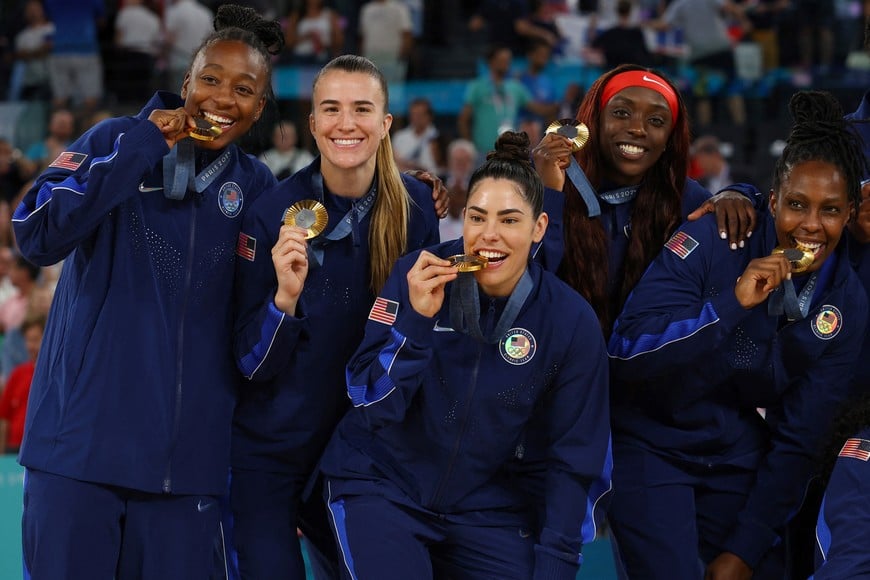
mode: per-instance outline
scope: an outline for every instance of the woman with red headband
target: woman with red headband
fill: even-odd
[[[678,91],[670,81],[651,70],[625,64],[601,76],[591,86],[579,108],[576,119],[589,127],[589,141],[580,151],[572,153],[572,140],[560,133],[548,133],[533,152],[536,167],[548,191],[544,208],[550,216],[550,233],[536,257],[578,291],[593,305],[606,336],[630,291],[680,223],[716,211],[721,235],[735,250],[751,232],[755,224],[755,213],[751,200],[734,192],[717,197],[718,203],[710,202],[710,193],[687,176],[689,149],[689,125],[686,109]]]

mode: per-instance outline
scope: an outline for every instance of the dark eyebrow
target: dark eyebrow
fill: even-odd
[[[209,68],[216,69],[223,71],[224,67],[218,63],[208,63],[202,66],[202,70],[211,69]],[[252,81],[256,81],[256,75],[248,72],[242,72],[241,75],[247,77]]]
[[[515,208],[510,208],[508,209],[497,211],[497,215],[506,215],[516,213],[522,214],[524,213],[521,209]],[[489,212],[479,207],[475,206],[469,206],[467,209],[476,211],[483,214],[488,214]]]
[[[375,106],[374,102],[367,100],[357,100],[352,103],[357,106],[364,105]],[[338,105],[341,103],[335,99],[325,99],[320,102],[320,106],[329,104],[334,105]]]

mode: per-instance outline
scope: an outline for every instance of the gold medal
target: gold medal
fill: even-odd
[[[189,131],[189,137],[202,141],[212,141],[222,134],[222,129],[217,125],[201,117],[195,117],[194,120],[197,126]]]
[[[546,129],[546,133],[553,133],[561,135],[572,141],[572,151],[576,152],[582,149],[588,141],[589,135],[589,129],[585,124],[573,119],[561,119],[552,122]]]
[[[814,262],[814,253],[809,251],[798,248],[789,248],[777,247],[772,251],[772,255],[779,254],[784,254],[786,258],[791,263],[793,273],[800,273],[805,271]]]
[[[456,266],[459,272],[472,272],[480,270],[486,267],[488,259],[482,256],[476,255],[457,254],[447,258],[450,262],[451,266]]]
[[[285,211],[283,221],[285,225],[296,226],[307,230],[306,239],[314,238],[324,230],[328,222],[328,214],[326,209],[320,202],[308,199],[297,202]]]

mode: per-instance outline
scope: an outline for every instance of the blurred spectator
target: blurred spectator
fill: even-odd
[[[448,215],[438,223],[441,241],[445,241],[458,238],[462,235],[463,211],[466,203],[470,178],[477,165],[478,152],[472,142],[464,139],[455,139],[447,146],[447,166],[445,178],[445,185],[448,190]]]
[[[292,62],[301,65],[323,65],[332,58],[342,53],[344,45],[344,35],[341,17],[335,10],[325,6],[323,0],[296,0],[295,7],[288,18],[285,29],[285,48],[292,53]]]
[[[89,112],[94,110],[103,99],[103,66],[98,39],[98,28],[104,26],[105,4],[102,0],[45,0],[44,5],[49,19],[56,24],[49,64],[50,79],[54,106],[58,108],[63,107],[80,107]]]
[[[41,268],[33,264],[20,255],[16,255],[9,270],[9,277],[12,284],[16,289],[15,293],[0,304],[0,333],[6,334],[10,331],[19,327],[23,321],[31,300],[31,294],[36,287]]]
[[[526,53],[527,69],[518,75],[518,79],[528,90],[536,102],[546,105],[551,109],[547,115],[541,115],[532,111],[527,107],[523,107],[519,113],[519,130],[527,133],[531,143],[537,144],[543,135],[544,128],[555,118],[559,105],[554,82],[552,76],[545,72],[550,63],[552,48],[548,43],[541,39],[535,39],[529,42],[529,47]]]
[[[833,30],[836,13],[834,0],[795,0],[795,13],[797,17],[798,33],[798,42],[801,67],[808,70],[818,66],[822,72],[828,72],[833,64],[834,50],[834,37]]]
[[[779,47],[779,21],[782,13],[790,7],[790,0],[744,0],[746,15],[751,25],[750,38],[761,47],[764,71],[770,71],[780,66]]]
[[[280,180],[295,173],[312,162],[314,157],[309,151],[298,147],[298,136],[295,124],[287,119],[276,124],[273,130],[272,137],[273,147],[262,153],[259,158],[272,172]]]
[[[694,141],[691,148],[692,165],[696,171],[694,178],[709,191],[715,194],[733,183],[753,183],[751,175],[741,173],[733,169],[728,159],[731,153],[723,143],[714,135],[703,135]]]
[[[24,186],[33,176],[30,164],[23,160],[21,151],[13,147],[8,140],[0,138],[0,203],[13,204]]]
[[[469,30],[475,33],[486,30],[486,42],[488,46],[501,45],[506,46],[514,54],[525,54],[525,37],[528,32],[528,21],[529,9],[528,0],[481,0],[469,21]]]
[[[496,138],[505,130],[514,130],[518,125],[518,113],[523,106],[536,114],[550,117],[554,112],[552,105],[535,102],[530,92],[518,80],[507,77],[511,67],[512,55],[510,49],[505,46],[498,45],[489,49],[487,56],[487,70],[486,74],[470,82],[466,90],[463,107],[458,118],[458,129],[461,137],[473,141],[481,156],[493,149]]]
[[[725,93],[731,121],[738,125],[745,125],[745,107],[742,94],[733,87],[736,72],[733,44],[728,32],[727,16],[745,22],[745,16],[741,8],[730,0],[673,0],[667,7],[661,18],[651,23],[654,28],[663,30],[676,28],[682,30],[689,53],[689,64],[695,68],[699,76],[695,84],[696,110],[695,123],[703,127],[713,123],[713,111],[711,97],[720,93]]]
[[[384,75],[388,82],[400,82],[405,81],[409,57],[411,53],[413,40],[410,13],[407,6],[398,0],[372,0],[361,7],[359,29],[361,54],[374,62]]]
[[[138,102],[145,95],[152,93],[152,79],[162,43],[161,19],[145,4],[144,0],[124,0],[115,20],[114,51],[114,63],[113,70],[116,83],[115,90],[116,96],[121,103]]]
[[[424,98],[418,98],[411,101],[408,108],[408,126],[395,132],[391,139],[395,158],[401,171],[419,169],[427,171],[434,175],[439,175],[443,169],[443,155],[440,148],[439,133],[434,124],[434,116],[430,102]]]
[[[24,325],[29,319],[36,317],[47,317],[54,294],[54,288],[42,284],[32,289],[24,321],[20,327],[11,329],[3,336],[2,345],[0,349],[0,381],[4,381],[9,377],[16,367],[30,360]]]
[[[175,0],[166,8],[164,17],[165,51],[167,59],[168,83],[169,89],[175,92],[180,92],[183,81],[194,53],[206,36],[213,31],[213,12],[197,0]]]
[[[14,258],[14,253],[11,246],[0,246],[0,304],[17,293],[16,287],[12,284],[9,274]]]
[[[71,111],[66,109],[58,109],[51,113],[48,126],[48,134],[42,141],[35,143],[24,154],[25,162],[29,164],[27,168],[33,175],[44,169],[62,153],[75,136],[75,120]]]
[[[15,36],[13,57],[16,63],[16,67],[20,68],[20,78],[17,94],[10,94],[11,100],[49,100],[51,96],[48,67],[48,57],[51,50],[52,38],[55,32],[55,25],[47,20],[41,0],[28,0],[24,7],[26,27]]]
[[[518,31],[525,43],[524,52],[528,53],[535,41],[543,41],[550,47],[552,55],[558,56],[562,55],[565,42],[555,21],[556,7],[547,0],[530,0],[530,11],[528,16],[517,21]]]
[[[595,64],[605,66],[608,70],[622,64],[635,64],[646,67],[653,66],[653,57],[648,49],[643,29],[632,18],[633,5],[631,0],[619,0],[616,5],[616,13],[617,19],[612,26],[596,34],[590,45],[590,61]]]
[[[21,328],[24,338],[29,359],[15,368],[10,374],[0,398],[0,450],[12,454],[17,453],[22,441],[24,431],[27,402],[34,372],[36,359],[40,349],[46,321],[45,316],[33,316],[24,321]]]

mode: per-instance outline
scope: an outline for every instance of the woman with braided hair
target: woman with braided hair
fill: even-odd
[[[786,148],[776,164],[768,214],[743,248],[725,249],[712,216],[681,226],[634,288],[615,324],[609,343],[612,376],[613,474],[614,493],[609,518],[628,577],[657,578],[783,578],[782,531],[798,507],[815,468],[814,459],[838,408],[850,395],[850,380],[865,332],[868,308],[866,295],[849,262],[843,231],[860,202],[860,181],[865,169],[860,140],[848,129],[839,103],[827,92],[799,92],[789,101],[794,123]]]
[[[104,120],[68,147],[36,180],[12,218],[21,252],[33,263],[45,266],[64,261],[33,382],[20,461],[27,468],[24,493],[23,540],[25,565],[33,580],[83,578],[186,580],[208,576],[219,522],[218,498],[226,492],[230,453],[230,432],[238,377],[232,358],[232,304],[234,265],[242,216],[253,200],[276,183],[268,168],[233,144],[257,122],[271,94],[271,58],[284,46],[280,26],[248,8],[224,4],[215,15],[215,30],[196,52],[179,94],[158,91],[138,115]]]

